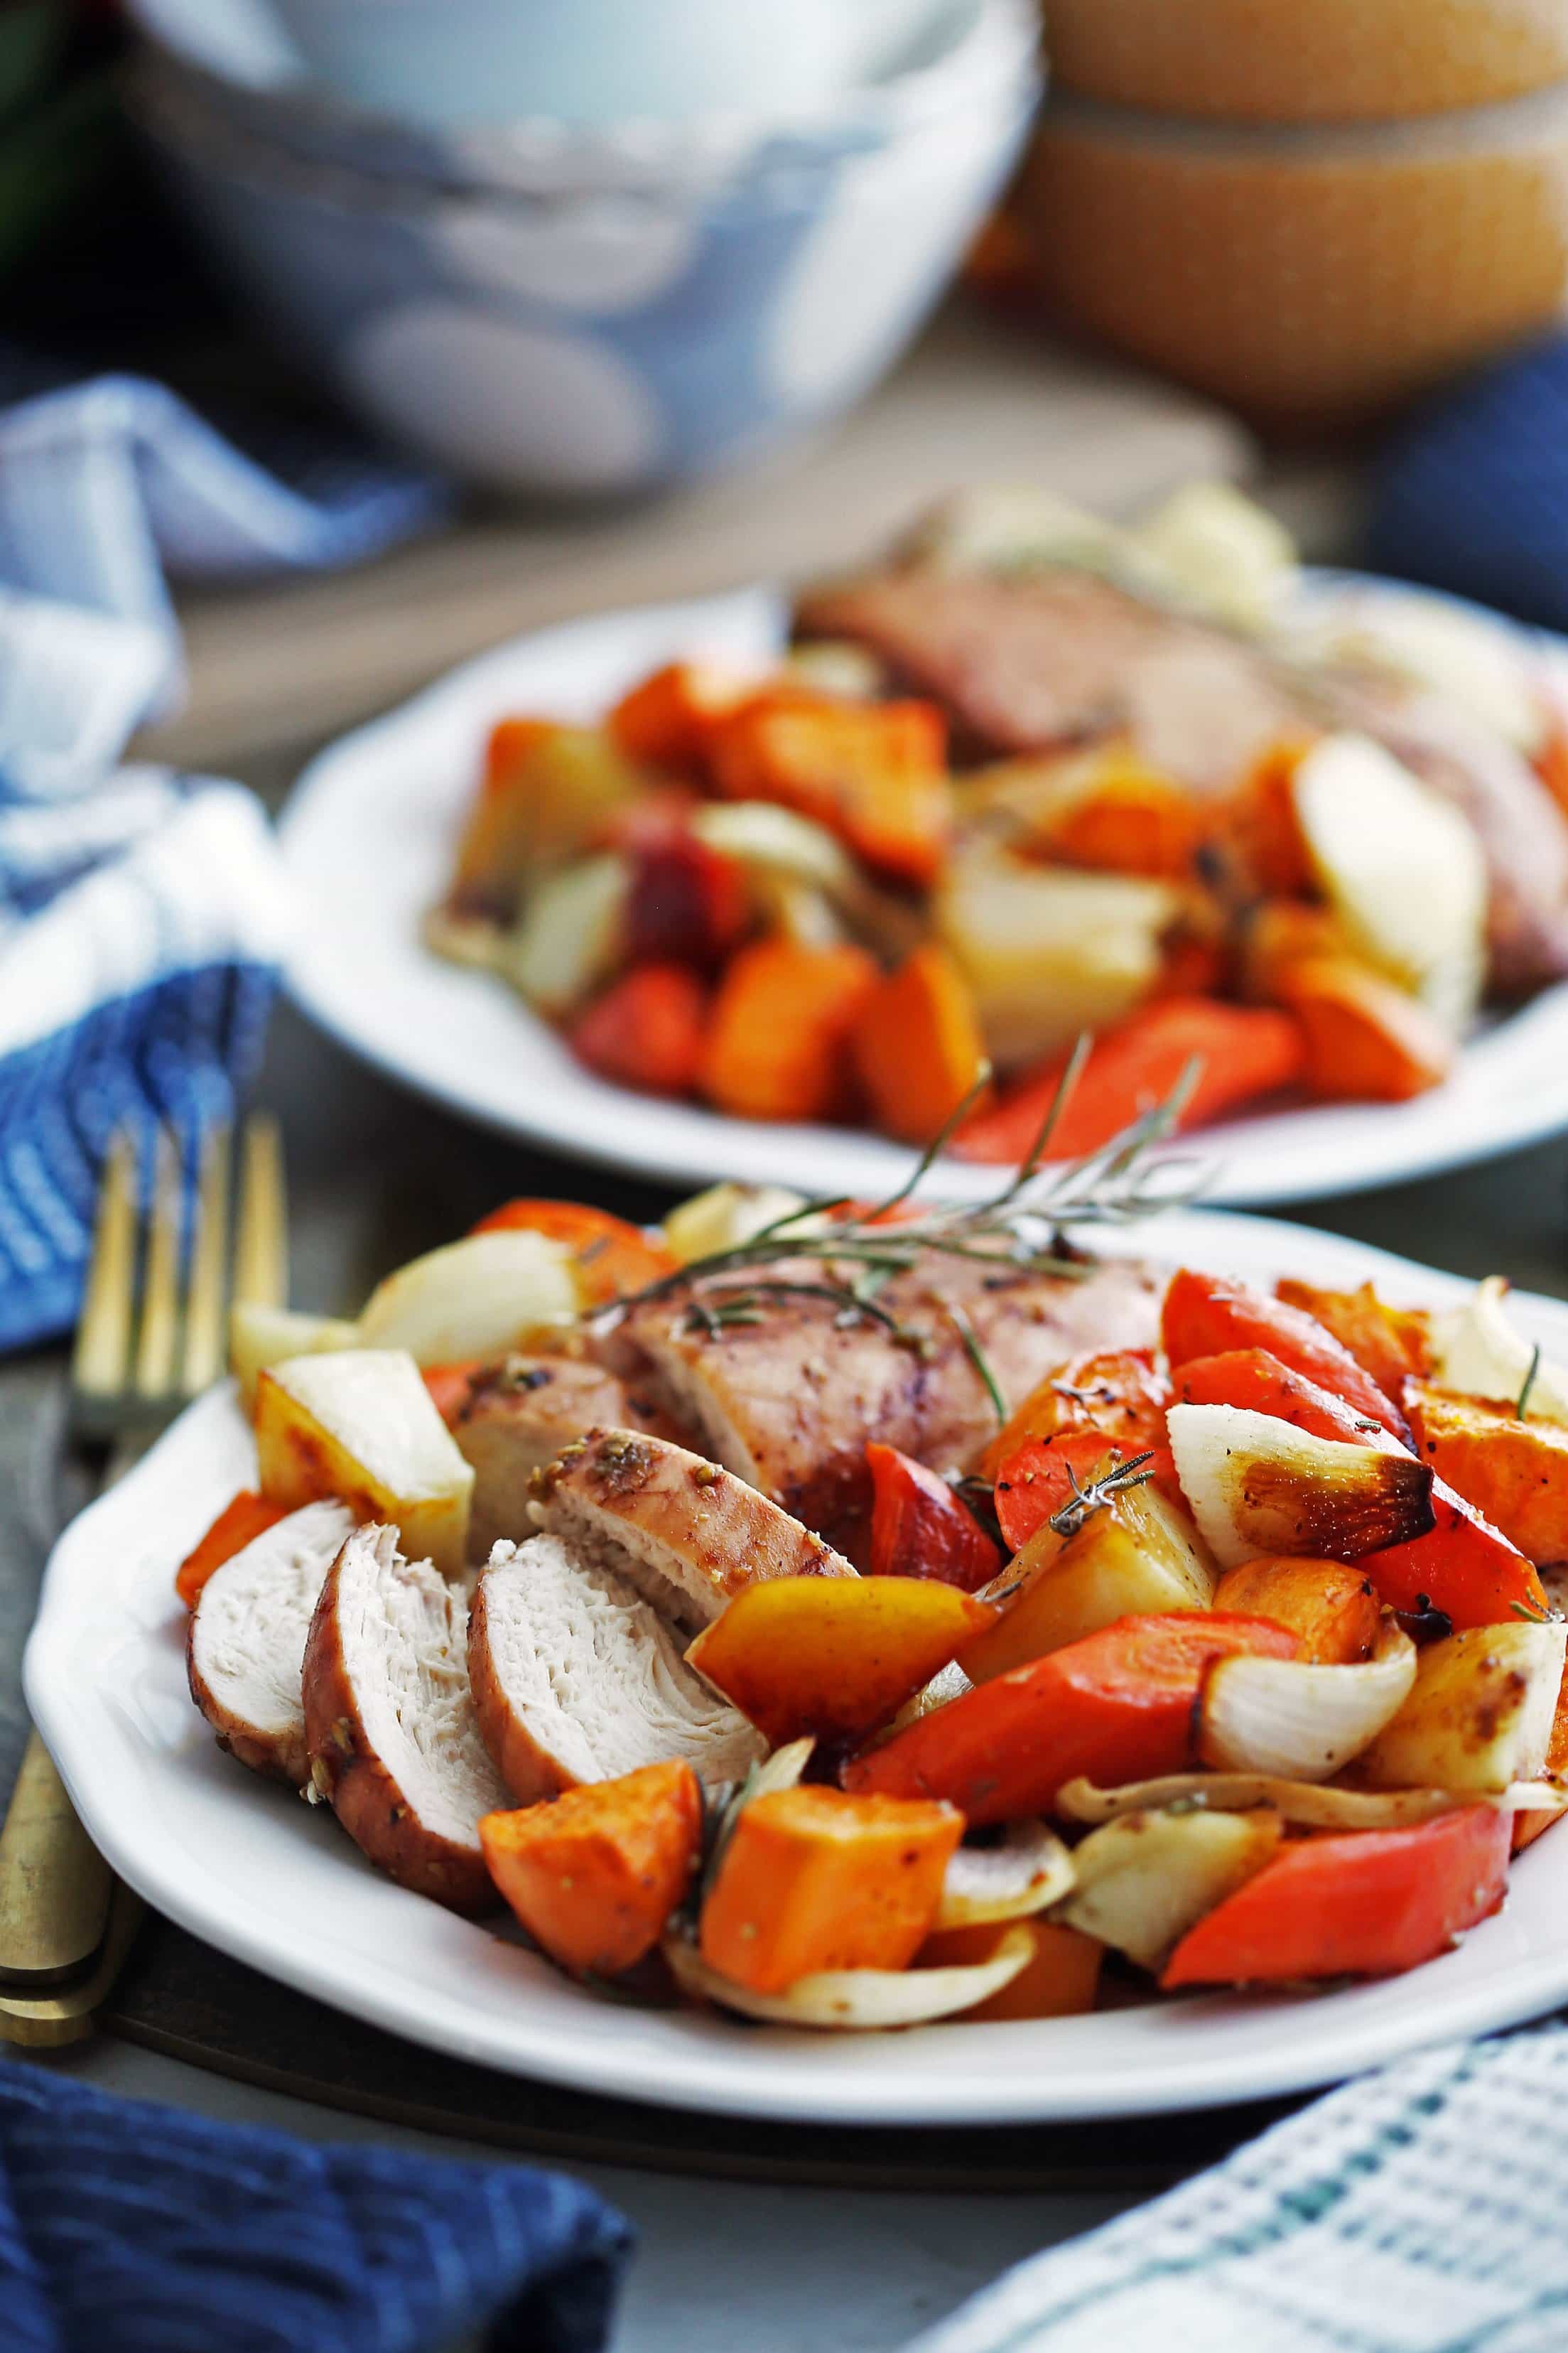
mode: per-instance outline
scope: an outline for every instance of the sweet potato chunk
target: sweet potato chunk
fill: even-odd
[[[1300,1659],[1317,1664],[1354,1664],[1370,1657],[1377,1638],[1382,1607],[1373,1583],[1359,1568],[1331,1561],[1291,1556],[1259,1557],[1225,1572],[1215,1589],[1213,1605],[1216,1609],[1267,1618],[1295,1631],[1300,1637]]]
[[[1312,1093],[1325,1101],[1403,1102],[1429,1090],[1449,1076],[1458,1053],[1455,1037],[1416,998],[1365,964],[1349,955],[1302,961],[1289,967],[1279,984],[1279,998],[1300,1021],[1306,1046],[1305,1080]]]
[[[1426,1376],[1431,1366],[1430,1318],[1425,1311],[1395,1309],[1379,1298],[1370,1281],[1351,1293],[1335,1292],[1286,1278],[1275,1285],[1278,1299],[1315,1317],[1365,1370],[1396,1406],[1401,1403],[1405,1379]]]
[[[678,1760],[648,1766],[613,1780],[592,1783],[534,1807],[489,1813],[479,1823],[479,1841],[493,1881],[529,1934],[557,1963],[574,1973],[613,1976],[636,1965],[658,1941],[669,1917],[685,1897],[700,1853],[702,1820],[701,1790],[690,1766]]]
[[[927,942],[870,991],[859,1010],[853,1040],[857,1066],[877,1124],[894,1138],[921,1145],[931,1142],[974,1085],[984,1058],[984,1041],[973,994],[954,957],[938,943]]]
[[[946,855],[952,819],[951,789],[945,765],[945,724],[935,706],[916,701],[856,704],[824,697],[816,702],[789,690],[753,697],[714,728],[711,769],[721,795],[731,800],[776,800],[835,831],[868,865],[894,880],[927,886],[936,878]]]
[[[1426,1385],[1410,1383],[1405,1396],[1418,1451],[1440,1476],[1537,1565],[1568,1560],[1568,1428],[1541,1420],[1521,1420],[1509,1409],[1484,1400],[1457,1398]]]
[[[858,1578],[784,1577],[760,1582],[741,1591],[689,1649],[686,1658],[762,1731],[773,1746],[807,1733],[825,1737],[863,1734],[879,1726],[952,1659],[961,1646],[995,1620],[994,1609],[956,1586],[926,1577],[875,1576]]]
[[[606,730],[617,747],[631,759],[678,772],[703,767],[715,727],[756,691],[755,680],[716,665],[695,662],[675,662],[659,669],[628,691],[610,713]]]
[[[929,1932],[939,1906],[945,1868],[963,1834],[963,1817],[945,1802],[857,1796],[812,1785],[763,1795],[742,1811],[703,1906],[699,1937],[701,1957],[721,1975],[762,1993],[780,1992],[801,1978],[826,1970],[903,1968],[911,1961]]]
[[[963,2015],[965,2022],[1049,2018],[1086,2013],[1094,2008],[1104,1950],[1100,1941],[1062,1923],[1030,1918],[1022,1922],[968,1926],[935,1931],[920,1950],[917,1966],[934,1968],[981,1964],[991,1958],[1003,1936],[1021,1930],[1027,1934],[1034,1948],[1031,1959],[1009,1984]]]
[[[175,1592],[187,1608],[194,1609],[204,1586],[216,1570],[286,1515],[285,1506],[267,1501],[252,1491],[241,1491],[234,1496],[180,1565],[175,1579]]]
[[[728,967],[712,1005],[699,1073],[701,1090],[719,1109],[744,1117],[765,1120],[822,1120],[843,1114],[853,1100],[853,1075],[850,1042],[864,1001],[876,982],[876,968],[869,955],[857,947],[808,948],[775,936],[743,948]]]

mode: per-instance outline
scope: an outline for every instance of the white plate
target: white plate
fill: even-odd
[[[763,1124],[626,1092],[588,1073],[499,978],[441,963],[420,944],[420,919],[442,897],[489,726],[508,712],[526,711],[591,721],[654,665],[690,653],[763,660],[783,644],[788,610],[782,596],[760,588],[713,599],[604,615],[530,636],[469,663],[401,709],[346,737],[307,768],[282,819],[282,845],[302,917],[289,981],[300,1003],[344,1044],[398,1080],[487,1124],[579,1156],[689,1186],[721,1177],[790,1184],[807,1193],[879,1197],[906,1171],[903,1149],[873,1135],[819,1126]],[[1202,1145],[1219,1163],[1212,1199],[1256,1205],[1331,1196],[1481,1160],[1568,1126],[1568,986],[1557,986],[1470,1044],[1451,1082],[1407,1104],[1321,1106],[1253,1117],[1205,1130]],[[995,1171],[948,1161],[942,1186],[954,1198],[976,1198],[995,1186]],[[1389,585],[1338,575],[1311,593],[1397,597]]]
[[[1405,1977],[1310,1999],[1202,1997],[1049,2022],[933,2026],[904,2033],[835,2037],[742,2025],[708,2011],[640,2012],[581,1991],[521,1947],[378,1878],[329,1815],[247,1773],[221,1754],[186,1694],[182,1613],[171,1591],[174,1564],[230,1493],[255,1475],[251,1437],[226,1387],[195,1405],[133,1474],[79,1518],[56,1547],[26,1661],[26,1700],[90,1834],[122,1876],[159,1909],[220,1948],[350,2013],[461,2058],[615,2095],[722,2112],[846,2124],[1003,2122],[1128,2115],[1241,2101],[1330,2083],[1417,2046],[1516,2023],[1568,1999],[1568,1829],[1552,1833],[1520,1859],[1506,1907],[1450,1953]],[[1161,1255],[1257,1276],[1290,1271],[1333,1285],[1375,1278],[1392,1298],[1413,1302],[1461,1295],[1467,1285],[1335,1237],[1265,1221],[1205,1213],[1172,1218],[1161,1230]],[[1517,1303],[1524,1329],[1568,1360],[1568,1304],[1523,1295]]]

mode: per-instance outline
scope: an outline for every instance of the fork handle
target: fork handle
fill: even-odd
[[[29,1736],[9,1810],[0,1832],[0,1985],[26,1979],[31,1990],[64,1983],[83,1970],[103,1943],[114,1883],[112,1873],[88,1837],[43,1743],[35,1730]]]

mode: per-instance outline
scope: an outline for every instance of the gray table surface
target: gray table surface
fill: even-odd
[[[616,2353],[878,2353],[899,2345],[1030,2251],[1089,2227],[1132,2201],[1050,2195],[943,2198],[697,2182],[605,2167],[583,2171],[639,2224],[643,2242],[616,2338]],[[487,1208],[515,1191],[582,1191],[621,1209],[652,1214],[665,1202],[658,1191],[573,1168],[464,1126],[359,1068],[286,1008],[277,1017],[260,1094],[283,1118],[293,1198],[293,1294],[297,1304],[325,1311],[355,1306],[377,1274],[412,1251],[463,1229]],[[1523,1285],[1568,1293],[1568,1146],[1555,1144],[1475,1170],[1300,1211],[1315,1222],[1464,1272],[1503,1271]],[[7,1788],[23,1732],[16,1665],[60,1493],[50,1464],[50,1437],[64,1353],[45,1349],[0,1365],[0,1784]],[[384,2140],[430,2147],[423,2137],[241,2085],[106,2039],[47,2063],[101,2085],[237,2119],[279,2123],[313,2138]]]

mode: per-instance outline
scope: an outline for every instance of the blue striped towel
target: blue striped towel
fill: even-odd
[[[431,2161],[367,2146],[312,2147],[272,2132],[237,2129],[164,2108],[115,2099],[27,2065],[0,2063],[0,2342],[13,2353],[437,2353],[482,2331],[489,2353],[600,2353],[631,2242],[629,2226],[584,2186],[525,2168]]]
[[[0,414],[0,1350],[68,1329],[80,1300],[100,1163],[116,1126],[168,1121],[192,1162],[201,1132],[231,1106],[258,1059],[287,923],[277,852],[258,803],[236,785],[119,763],[131,734],[178,693],[182,656],[165,578],[347,564],[415,528],[438,512],[440,494],[426,478],[359,459],[288,451],[288,477],[233,446],[162,385],[114,376],[33,396]]]
[[[1345,2087],[1270,2130],[1220,2166],[1110,2225],[1026,2263],[910,2348],[908,2353],[1562,2353],[1568,2341],[1568,2242],[1552,2205],[1556,2185],[1568,2176],[1568,2030],[1553,2025],[1509,2037],[1426,2052]]]

